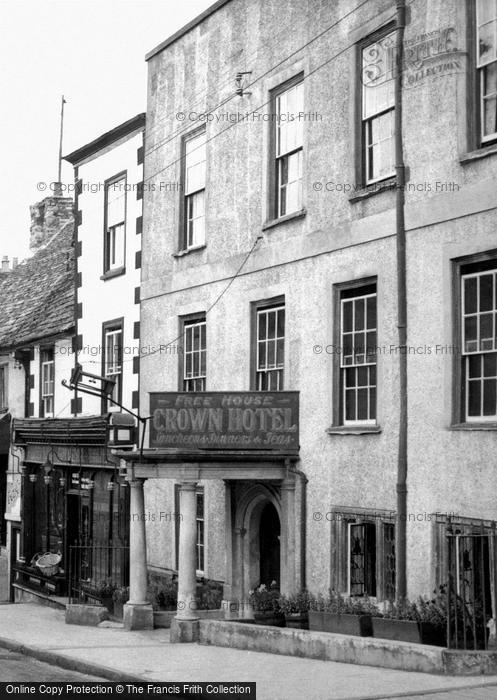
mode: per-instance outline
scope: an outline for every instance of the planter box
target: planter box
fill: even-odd
[[[326,612],[309,611],[309,629],[313,631],[317,631],[359,636],[372,636],[372,619],[370,615],[337,614]]]
[[[290,613],[285,615],[286,628],[300,629],[309,630],[309,618],[308,613]]]
[[[430,623],[419,623],[415,621],[401,620],[374,617],[372,618],[373,628],[373,637],[378,638],[415,643],[432,645],[446,647],[446,637],[445,630]]]
[[[270,611],[254,611],[254,624],[281,627],[285,627],[285,616],[281,613]]]

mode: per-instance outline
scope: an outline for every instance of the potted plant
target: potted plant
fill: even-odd
[[[115,589],[112,595],[113,601],[113,606],[114,616],[122,620],[123,614],[123,606],[129,599],[129,586],[122,586]]]
[[[117,587],[117,585],[110,579],[105,579],[98,582],[95,588],[95,596],[99,598],[103,606],[105,606],[110,613],[113,613],[113,594]]]
[[[435,645],[440,646],[446,646],[446,615],[444,601],[438,596],[431,600],[427,600],[420,597],[417,602],[411,602],[406,599],[397,603],[391,602],[382,614],[373,617],[373,633],[375,637],[392,640]]]
[[[366,597],[346,598],[331,590],[327,597],[319,596],[312,600],[309,612],[309,630],[320,631],[358,636],[372,636],[372,616],[377,610],[376,606]]]
[[[311,604],[311,596],[307,590],[302,590],[297,593],[290,595],[281,595],[279,599],[279,604],[280,610],[284,613],[285,617],[286,627],[300,629],[309,629],[309,611]]]
[[[281,627],[285,626],[285,618],[280,608],[279,603],[280,594],[277,588],[277,584],[273,581],[269,588],[264,584],[249,592],[249,599],[254,612],[254,620],[256,624],[277,626]]]

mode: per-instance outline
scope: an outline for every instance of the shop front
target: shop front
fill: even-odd
[[[196,496],[199,482],[211,479],[224,481],[224,502],[207,505],[223,512],[226,533],[223,607],[228,618],[251,618],[249,591],[259,584],[277,582],[281,592],[289,595],[303,584],[303,505],[305,476],[295,468],[299,455],[298,410],[298,392],[204,392],[196,394],[181,392],[152,394],[150,404],[150,448],[118,453],[130,485],[130,599],[125,608],[125,624],[129,629],[151,628],[153,624],[152,608],[147,598],[146,533],[144,519],[132,515],[145,512],[144,480],[171,479],[178,483],[180,511],[177,612],[171,628],[172,640],[189,641],[196,638],[198,626],[195,595],[197,551]]]
[[[102,589],[127,584],[129,561],[129,488],[118,472],[118,465],[108,449],[108,418],[100,417],[72,419],[15,419],[13,426],[14,447],[22,452],[21,474],[22,490],[19,546],[12,569],[12,584],[16,601],[35,597],[58,598],[99,599]]]

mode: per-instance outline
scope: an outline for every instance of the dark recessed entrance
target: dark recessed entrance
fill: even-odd
[[[279,587],[280,583],[280,521],[276,509],[272,503],[267,503],[261,514],[260,523],[259,541],[260,547],[260,582],[269,587],[272,581],[276,581]]]

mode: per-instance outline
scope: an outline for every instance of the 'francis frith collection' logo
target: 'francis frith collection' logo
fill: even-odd
[[[438,77],[461,71],[463,67],[461,58],[466,53],[457,47],[457,32],[455,27],[445,27],[427,32],[404,41],[404,53],[401,68],[403,75],[403,84],[405,88],[415,87],[423,83],[426,79]],[[378,87],[394,78],[398,67],[396,44],[396,34],[394,32],[376,42],[366,49],[363,55],[362,82],[367,87]]]

